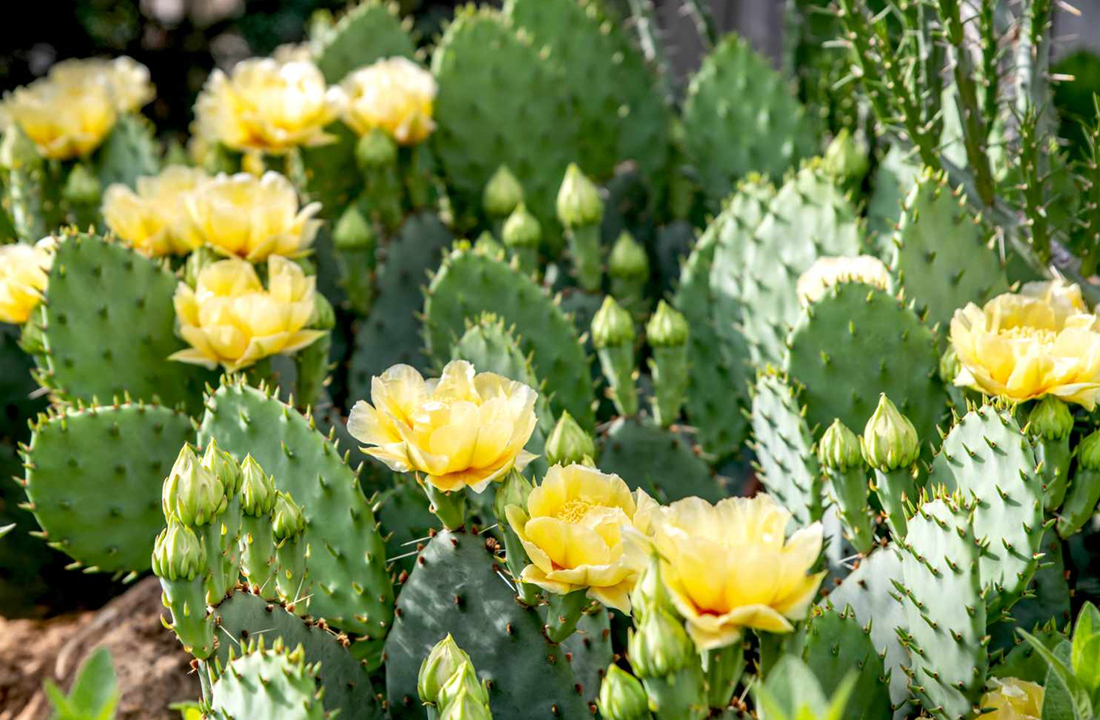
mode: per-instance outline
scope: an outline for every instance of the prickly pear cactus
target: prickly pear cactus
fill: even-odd
[[[892,241],[901,215],[903,203],[920,175],[920,167],[908,157],[907,152],[898,145],[893,145],[879,163],[874,175],[873,190],[867,207],[868,229],[872,236],[875,249],[883,259],[889,259],[892,255]]]
[[[857,618],[854,610],[849,607],[838,609],[816,606],[808,623],[803,651],[803,658],[825,688],[839,687],[851,671],[857,673],[856,685],[844,717],[868,720],[883,718],[890,716],[891,708],[882,652],[875,648],[871,635],[871,624],[862,625]]]
[[[517,603],[515,590],[500,569],[505,565],[490,549],[497,541],[477,534],[438,532],[419,555],[417,565],[400,591],[395,621],[386,643],[388,704],[393,720],[424,717],[417,693],[417,677],[422,660],[448,632],[469,655],[481,676],[488,680],[489,697],[494,717],[540,720],[589,717],[589,702],[595,698],[599,688],[581,686],[563,648],[550,643],[543,635],[543,621],[537,610]]]
[[[634,488],[641,488],[661,502],[670,502],[692,496],[701,497],[713,503],[729,495],[724,482],[693,450],[689,442],[682,436],[673,431],[640,421],[636,418],[619,418],[610,425],[601,439],[600,469],[618,474]]]
[[[91,572],[141,573],[149,568],[155,537],[164,524],[161,503],[161,486],[183,444],[195,439],[191,419],[181,412],[161,406],[128,402],[109,406],[80,406],[40,416],[24,452],[26,492],[30,507],[51,546],[73,557],[75,566]]]
[[[501,258],[460,244],[445,259],[428,288],[424,308],[426,342],[428,354],[440,365],[450,358],[452,345],[464,334],[467,320],[474,320],[483,312],[495,312],[503,321],[523,328],[523,351],[530,353],[537,377],[545,380],[552,391],[551,405],[557,414],[566,409],[586,428],[594,428],[593,393],[588,358],[572,323],[540,286]]]
[[[755,450],[760,468],[759,479],[773,496],[791,512],[800,524],[807,525],[821,518],[823,501],[822,477],[813,448],[813,437],[807,424],[801,397],[786,377],[774,372],[765,372],[760,375],[754,388],[752,404],[752,426]]]
[[[309,612],[355,637],[351,651],[372,669],[381,665],[382,644],[393,617],[393,588],[386,569],[385,548],[371,508],[360,490],[358,474],[339,453],[339,448],[314,429],[314,422],[267,392],[238,383],[224,385],[206,399],[206,412],[199,429],[200,442],[205,445],[211,438],[240,462],[249,452],[274,479],[277,487],[292,496],[307,520],[304,541],[310,548],[307,569],[315,584]]]
[[[265,647],[265,640],[262,635],[257,641],[250,641],[239,648],[240,655],[234,654],[212,684],[211,707],[214,717],[219,720],[252,717],[274,720],[325,720],[328,716],[324,711],[322,700],[325,688],[318,686],[318,667],[314,664],[306,664],[303,654],[297,650],[291,651],[284,643],[276,642],[270,650]]]
[[[716,204],[734,188],[737,180],[752,172],[758,172],[777,180],[817,149],[816,131],[785,79],[741,37],[731,33],[707,57],[689,85],[683,113],[685,149],[712,204]]]
[[[330,84],[338,83],[352,71],[371,64],[380,59],[392,57],[414,57],[415,48],[407,30],[399,15],[397,4],[378,0],[364,0],[341,17],[333,27],[325,30],[321,38],[316,38],[312,49],[316,64]]]
[[[156,175],[160,168],[160,152],[155,135],[156,129],[150,121],[139,115],[127,114],[120,117],[112,130],[96,153],[96,173],[103,189],[114,183],[121,183],[134,188],[138,177]]]

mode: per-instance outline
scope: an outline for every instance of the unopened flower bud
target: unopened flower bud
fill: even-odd
[[[1077,456],[1080,467],[1087,470],[1100,471],[1100,429],[1083,438],[1077,449]]]
[[[632,675],[621,669],[618,665],[611,664],[601,684],[598,702],[599,711],[604,720],[642,720],[649,718],[648,697],[640,681]]]
[[[503,521],[506,517],[506,507],[513,505],[526,509],[528,497],[533,489],[530,482],[517,470],[513,468],[505,477],[501,484],[497,487],[494,498],[494,512],[497,518]]]
[[[662,608],[646,612],[644,618],[630,637],[628,643],[628,654],[633,667],[641,678],[664,677],[678,672],[694,659],[697,653],[696,647],[685,629],[682,622],[666,609]]]
[[[593,343],[598,348],[632,344],[635,338],[635,331],[633,321],[629,313],[609,295],[605,297],[603,303],[593,319],[591,327]]]
[[[846,128],[840,131],[829,145],[823,157],[825,171],[829,174],[843,183],[854,185],[860,183],[869,170],[870,165],[866,143],[855,139]]]
[[[362,168],[381,168],[394,166],[397,159],[397,144],[391,136],[380,128],[374,128],[362,136],[356,144],[356,159]]]
[[[168,525],[157,536],[152,557],[152,570],[156,576],[171,581],[187,581],[192,580],[204,571],[206,562],[205,549],[197,536],[191,529],[173,517],[168,521]]]
[[[663,300],[660,300],[656,311],[649,320],[646,327],[646,334],[649,345],[653,347],[674,347],[686,344],[689,331],[686,319],[681,313],[674,309]]]
[[[483,207],[488,216],[500,218],[509,216],[523,201],[523,188],[518,180],[506,165],[501,165],[492,176],[483,191]]]
[[[78,205],[99,205],[102,193],[102,184],[96,175],[83,163],[78,163],[71,169],[63,190],[63,198],[71,203]]]
[[[377,245],[377,238],[374,228],[355,204],[350,204],[342,214],[333,229],[333,241],[336,248],[342,250],[369,250]]]
[[[608,261],[608,272],[613,278],[646,280],[649,276],[650,268],[649,258],[644,248],[629,232],[624,230],[613,246]]]
[[[445,638],[436,644],[422,663],[418,677],[418,693],[422,702],[429,703],[435,703],[442,688],[458,671],[460,667],[471,662],[469,656],[457,644],[449,633]]]
[[[576,421],[568,411],[563,412],[545,444],[545,451],[547,462],[551,465],[560,465],[567,466],[573,464],[582,463],[585,457],[595,457],[595,445],[593,439]]]
[[[246,515],[258,518],[269,516],[274,510],[277,498],[277,491],[272,477],[266,473],[255,459],[249,453],[241,465],[242,484],[240,492],[241,508]]]
[[[304,533],[306,524],[305,519],[300,507],[296,504],[289,494],[284,492],[278,492],[274,512],[274,518],[272,528],[274,540],[279,544],[285,540],[299,537]]]
[[[436,701],[441,710],[455,703],[463,694],[467,694],[469,698],[486,706],[489,704],[488,693],[485,687],[479,682],[476,671],[472,662],[468,660],[460,665],[457,669],[440,688]]]
[[[859,438],[838,418],[825,432],[818,446],[818,459],[823,466],[831,469],[843,471],[863,464],[863,458]]]
[[[883,471],[887,471],[911,466],[920,455],[920,442],[914,426],[885,395],[881,393],[879,403],[865,427],[862,439],[862,447],[864,458],[871,467]]]
[[[597,187],[580,169],[575,163],[571,163],[567,169],[557,197],[557,213],[562,224],[569,228],[596,225],[603,219],[604,205]]]
[[[1061,440],[1070,434],[1074,426],[1074,418],[1066,403],[1055,396],[1047,396],[1037,402],[1029,414],[1027,426],[1030,433],[1046,440]]]
[[[162,507],[166,519],[176,518],[185,525],[193,526],[209,524],[227,508],[227,499],[224,484],[216,474],[203,467],[199,459],[189,445],[184,445],[163,485],[162,494]]]
[[[456,696],[444,706],[438,716],[440,720],[492,720],[491,710],[487,702],[481,702],[469,688],[463,687]]]
[[[953,344],[948,343],[946,349],[940,357],[938,369],[940,378],[946,385],[953,385],[955,380],[960,371],[961,367]]]
[[[509,248],[537,248],[542,238],[542,232],[540,224],[536,217],[529,212],[524,204],[520,203],[510,215],[502,227],[502,239]]]
[[[649,564],[638,579],[630,595],[632,611],[637,620],[643,620],[647,614],[661,610],[669,610],[673,608],[670,597],[661,577],[660,559],[655,555],[649,558]]]
[[[216,439],[211,438],[201,461],[203,468],[214,473],[223,484],[227,496],[234,497],[240,490],[242,480],[241,467],[231,455],[217,447]]]
[[[503,247],[489,231],[483,231],[476,241],[474,247],[476,251],[493,257],[498,256],[503,252]]]

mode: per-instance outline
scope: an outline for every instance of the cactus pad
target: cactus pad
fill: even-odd
[[[266,392],[236,383],[223,386],[207,399],[207,410],[199,431],[202,444],[215,437],[219,447],[241,460],[250,452],[281,490],[289,493],[301,507],[307,524],[303,540],[311,547],[307,567],[314,584],[310,612],[346,632],[357,636],[351,651],[374,668],[381,664],[381,645],[392,618],[393,589],[385,567],[385,549],[370,506],[361,493],[357,474],[341,457],[336,446],[314,429],[313,421]]]
[[[845,712],[845,717],[854,720],[879,720],[888,716],[891,710],[890,699],[886,682],[883,657],[875,647],[870,634],[870,626],[862,625],[851,608],[834,609],[817,605],[809,619],[802,656],[824,688],[838,688],[851,671],[857,673],[858,678]]]
[[[973,511],[973,533],[985,542],[980,558],[981,580],[991,614],[1008,607],[1023,593],[1035,571],[1043,533],[1043,493],[1041,483],[1035,472],[1036,460],[1029,440],[1009,414],[986,404],[973,410],[960,420],[944,439],[939,453],[933,462],[930,483],[943,485],[950,491],[958,490],[977,501]]]
[[[732,33],[705,58],[701,68],[691,80],[684,106],[683,117],[686,151],[711,201],[716,204],[734,188],[737,180],[753,171],[778,179],[789,169],[816,152],[816,132],[785,78],[773,69],[768,61],[755,52],[747,41]]]
[[[612,647],[610,623],[610,611],[598,604],[594,612],[582,616],[577,625],[575,633],[561,643],[562,647],[571,666],[576,680],[584,688],[584,697],[591,704],[597,699],[604,675],[614,659],[614,651]]]
[[[874,175],[873,190],[867,208],[868,228],[872,236],[876,252],[884,261],[888,261],[893,253],[891,240],[894,236],[902,210],[902,205],[920,174],[920,166],[908,157],[907,151],[898,145],[893,145],[881,160]]]
[[[386,642],[388,703],[393,720],[424,717],[417,693],[417,677],[422,660],[436,644],[450,632],[459,646],[468,653],[481,678],[488,680],[490,701],[494,717],[539,720],[589,717],[590,711],[586,700],[599,690],[580,686],[562,648],[548,642],[543,634],[543,621],[537,611],[517,603],[515,592],[502,573],[504,562],[486,548],[496,541],[479,535],[444,531],[437,534],[418,556],[417,566],[400,592],[394,626]]]
[[[183,413],[160,406],[126,403],[113,406],[96,406],[71,409],[39,418],[25,454],[27,496],[50,545],[68,554],[89,571],[120,572],[141,572],[149,568],[155,537],[164,525],[161,503],[161,486],[183,444],[195,439],[191,420]]]
[[[537,377],[545,380],[554,393],[549,402],[556,414],[567,409],[584,428],[594,428],[593,395],[588,357],[570,320],[533,280],[499,258],[460,244],[446,258],[430,284],[424,307],[427,352],[438,364],[449,360],[453,345],[465,331],[467,319],[475,319],[483,312],[495,312],[505,323],[513,323],[524,330],[523,350],[531,355]]]
[[[789,337],[787,367],[790,375],[805,386],[808,425],[821,434],[836,417],[850,428],[862,429],[875,409],[880,393],[885,393],[912,422],[922,443],[934,437],[936,424],[945,413],[947,398],[937,374],[939,360],[932,333],[907,306],[885,292],[860,283],[849,282],[836,285],[822,298],[803,310]]]
[[[414,57],[415,48],[398,15],[396,5],[376,0],[365,0],[345,14],[332,28],[325,30],[322,37],[317,38],[313,50],[316,64],[329,84],[339,83],[349,73],[383,58],[396,57]]]
[[[129,393],[132,397],[172,405],[183,403],[198,407],[204,382],[213,379],[213,374],[196,366],[167,360],[171,354],[187,346],[175,334],[175,313],[172,300],[178,281],[167,268],[118,244],[106,242],[96,236],[76,235],[65,238],[58,248],[50,275],[44,310],[44,364],[40,380],[64,396],[106,402]]]
[[[156,175],[160,168],[160,152],[155,135],[156,129],[148,119],[140,115],[129,114],[120,116],[111,131],[95,154],[96,172],[104,190],[112,183],[121,183],[133,188],[138,177]]]
[[[698,496],[715,503],[729,494],[717,475],[693,450],[690,444],[677,432],[632,418],[619,418],[612,423],[602,438],[599,465],[603,471],[617,473],[632,489],[641,488],[660,502],[669,502],[692,496]]]
[[[263,639],[259,643],[245,645],[240,650],[242,654],[232,659],[212,686],[211,707],[216,720],[232,720],[238,718],[264,718],[268,720],[326,720],[321,698],[325,693],[317,685],[318,667],[306,664],[300,655],[289,655],[285,646],[281,644],[272,649],[265,648]]]
[[[803,527],[821,518],[824,494],[821,475],[813,448],[813,439],[802,408],[800,396],[784,376],[773,372],[765,372],[757,379],[752,400],[752,428],[755,441],[754,447],[760,467],[760,480],[771,494],[792,513],[795,518]]]
[[[424,492],[412,478],[394,474],[393,485],[379,494],[373,505],[386,539],[387,558],[394,563],[397,571],[411,571],[414,566],[417,543],[424,541],[440,524],[438,518],[430,511],[428,500]]]

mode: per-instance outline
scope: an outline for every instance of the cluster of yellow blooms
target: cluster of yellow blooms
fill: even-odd
[[[7,94],[0,106],[0,132],[15,124],[34,142],[42,157],[61,160],[87,156],[99,146],[114,126],[120,114],[135,112],[155,97],[147,67],[127,57],[120,57],[113,60],[69,60],[54,65],[47,76]]]
[[[793,630],[791,622],[805,617],[823,576],[808,573],[821,551],[824,529],[817,523],[785,537],[790,514],[767,496],[727,499],[713,505],[694,497],[662,507],[642,490],[632,492],[621,478],[584,465],[553,466],[525,504],[506,507],[507,518],[532,560],[520,578],[558,595],[586,588],[589,597],[629,613],[629,594],[654,550],[662,557],[663,578],[699,649],[722,647],[736,641],[746,627],[780,633]],[[357,402],[347,425],[351,434],[365,444],[364,451],[398,471],[424,473],[428,482],[444,491],[461,491],[466,485],[479,492],[515,467],[522,468],[531,458],[523,449],[535,425],[535,390],[492,373],[477,373],[467,362],[453,361],[438,380],[426,380],[413,368],[398,365],[373,380],[371,402]]]
[[[271,171],[258,178],[247,173],[210,177],[200,170],[182,166],[169,166],[157,176],[138,178],[136,191],[122,184],[111,185],[104,194],[102,214],[112,232],[140,253],[150,256],[185,254],[206,244],[223,254],[242,257],[251,261],[261,261],[274,254],[292,258],[306,253],[314,239],[321,222],[313,217],[320,211],[320,203],[312,203],[300,208],[296,189],[287,178]]]

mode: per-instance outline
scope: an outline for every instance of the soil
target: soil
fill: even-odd
[[[161,588],[157,577],[148,577],[100,609],[42,620],[0,620],[0,720],[48,720],[51,710],[41,689],[44,679],[51,679],[63,688],[68,689],[83,659],[101,645],[110,648],[121,692],[116,720],[179,720],[180,714],[167,708],[171,703],[199,699],[200,691],[198,677],[190,672],[190,657],[182,648],[172,632],[162,626]]]

